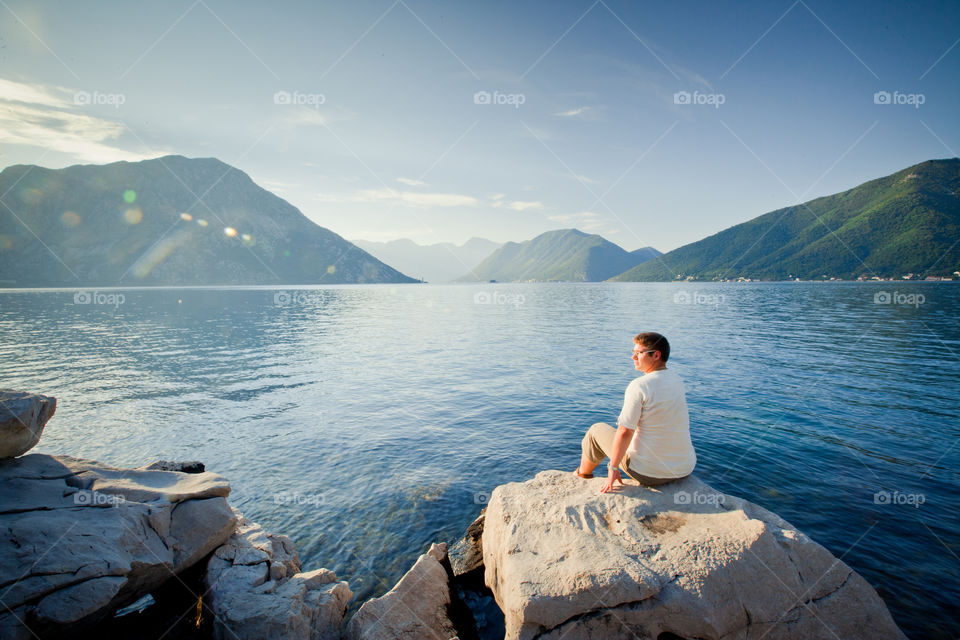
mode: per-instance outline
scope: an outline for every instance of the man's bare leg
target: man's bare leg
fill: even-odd
[[[582,454],[580,464],[578,471],[580,474],[587,475],[591,474],[595,468],[600,464],[591,461],[585,454]]]

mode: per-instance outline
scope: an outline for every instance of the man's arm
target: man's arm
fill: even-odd
[[[614,437],[612,450],[609,455],[609,467],[607,483],[601,488],[601,492],[605,493],[613,489],[615,481],[619,481],[621,485],[623,484],[620,473],[616,468],[621,462],[625,454],[631,440],[635,431],[619,424],[617,431]]]

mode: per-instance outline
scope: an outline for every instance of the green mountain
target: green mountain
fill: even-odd
[[[597,235],[586,234],[576,229],[548,231],[523,243],[508,242],[495,251],[468,274],[460,278],[461,282],[494,280],[504,281],[602,281],[660,253],[649,247],[631,253]]]
[[[0,176],[0,286],[80,286],[289,284],[409,282],[414,281],[334,233],[312,222],[291,204],[255,184],[244,172],[212,158],[190,159],[180,156],[168,156],[134,163],[120,162],[104,165],[79,165],[57,170],[25,165],[8,166]]]
[[[922,276],[952,274],[960,265],[960,158],[923,162],[888,176],[870,181],[847,191],[768,213],[672,251],[612,278],[616,281],[661,281],[688,278],[708,280],[744,277],[756,279],[821,279],[826,276],[853,280],[861,276],[897,277],[910,273]]]

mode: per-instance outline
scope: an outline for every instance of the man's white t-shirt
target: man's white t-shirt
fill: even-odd
[[[633,380],[626,389],[623,408],[618,418],[617,424],[635,431],[626,453],[629,458],[629,468],[638,474],[655,478],[676,478],[686,476],[692,472],[697,460],[690,436],[689,417],[684,384],[681,378],[671,370],[663,369],[648,373]]]

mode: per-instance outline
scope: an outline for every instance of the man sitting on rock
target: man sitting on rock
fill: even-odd
[[[592,478],[594,468],[606,457],[610,458],[607,483],[600,490],[605,493],[613,490],[616,481],[623,485],[620,469],[642,485],[657,486],[686,477],[693,471],[697,458],[689,434],[689,417],[683,380],[674,372],[666,369],[670,351],[668,340],[660,333],[646,332],[634,337],[633,359],[635,368],[645,374],[627,385],[623,407],[617,421],[617,430],[605,423],[594,423],[583,438],[581,463],[575,473],[582,478]]]

